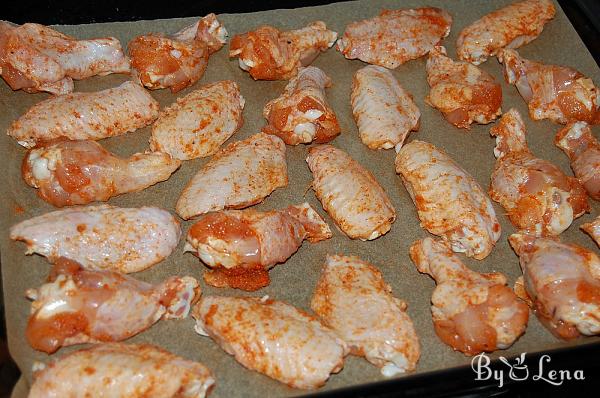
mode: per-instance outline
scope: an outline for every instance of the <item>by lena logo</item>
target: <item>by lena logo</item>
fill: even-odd
[[[557,386],[562,385],[565,380],[585,380],[583,370],[560,370],[548,369],[551,359],[549,355],[545,354],[539,358],[537,371],[530,372],[527,364],[525,363],[526,353],[522,353],[519,357],[515,358],[515,364],[512,363],[504,357],[499,357],[500,362],[507,367],[499,369],[492,369],[490,359],[484,352],[473,357],[471,364],[472,369],[476,375],[475,380],[497,380],[499,388],[503,387],[507,379],[515,381],[521,381],[528,380],[531,375],[531,380],[536,381],[542,381]]]

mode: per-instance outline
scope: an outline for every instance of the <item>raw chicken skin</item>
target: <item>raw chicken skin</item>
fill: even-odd
[[[458,57],[462,60],[478,65],[491,56],[495,56],[502,48],[517,48],[534,40],[542,31],[545,24],[555,17],[555,8],[552,0],[526,0],[524,1],[516,2],[488,14],[463,29],[459,34],[456,45]]]
[[[299,68],[297,76],[290,80],[281,96],[268,102],[264,107],[263,114],[269,123],[261,131],[279,136],[286,144],[295,145],[302,143],[307,144],[312,142],[323,143],[333,140],[341,131],[334,111],[327,103],[324,89],[331,86],[331,80],[321,69],[311,66]]]
[[[38,289],[28,289],[26,295],[32,302],[31,313],[25,334],[30,345],[35,349],[49,353],[53,353],[61,347],[90,342],[107,342],[124,340],[148,328],[160,319],[179,318],[186,318],[192,305],[199,297],[200,291],[198,282],[192,277],[172,277],[157,285],[152,285],[113,271],[102,270],[98,271],[85,270],[76,262],[60,257],[55,264],[47,282]]]
[[[176,205],[176,212],[185,220],[206,213],[231,208],[237,209],[251,206],[260,202],[277,188],[286,186],[288,181],[284,142],[278,137],[262,133],[258,133],[244,140],[232,143],[219,151],[201,168],[184,189]]]
[[[210,296],[205,296],[193,308],[192,315],[196,320],[195,330],[202,335],[208,335],[229,354],[234,356],[237,361],[247,368],[260,372],[293,388],[312,389],[324,385],[331,373],[337,373],[343,368],[344,358],[348,351],[347,345],[331,330],[323,325],[314,317],[284,302],[268,299]]]
[[[39,103],[30,108],[27,112],[12,123],[7,132],[11,136],[17,140],[19,144],[27,148],[32,148],[38,143],[61,137],[73,140],[84,139],[97,140],[130,132],[150,124],[159,116],[159,104],[144,88],[132,82],[128,81],[117,87],[97,92],[75,93],[50,98]]]
[[[529,308],[506,284],[506,277],[500,273],[478,273],[467,268],[445,243],[431,238],[427,238],[414,242],[410,249],[410,255],[419,272],[428,274],[435,280],[437,285],[432,295],[432,315],[436,334],[447,345],[467,355],[475,355],[482,352],[489,352],[510,347],[526,331],[529,315]]]
[[[371,240],[387,233],[396,218],[396,212],[388,196],[372,174],[342,150],[329,145],[321,145],[310,148],[306,161],[313,175],[312,188],[323,207],[343,232],[352,239]]]
[[[575,175],[579,180],[591,198],[595,200],[600,200],[600,142],[593,136],[590,126],[585,122],[582,121],[569,124],[558,132],[555,138],[555,144],[566,153],[570,160],[572,169]]]
[[[548,161],[537,158],[532,154],[527,146],[525,135],[525,127],[520,115],[515,109],[511,109],[502,116],[498,125],[491,128],[490,134],[496,137],[496,145],[494,152],[497,159],[491,178],[490,197],[503,206],[510,220],[516,228],[538,236],[557,235],[567,229],[575,219],[590,210],[587,196],[583,187],[577,179],[566,175],[557,167]]]
[[[167,37],[161,34],[149,34],[136,37],[129,43],[128,47],[135,79],[144,86],[152,90],[156,89],[169,88],[174,93],[194,84],[202,77],[207,66],[209,56],[220,49],[226,41],[227,31],[216,18],[215,14],[211,13],[189,26],[176,33],[171,37]]]
[[[22,165],[22,176],[27,184],[38,189],[38,196],[56,207],[85,204],[95,201],[106,201],[111,197],[130,192],[140,191],[159,182],[167,180],[180,165],[180,161],[165,153],[137,153],[126,159],[118,157],[107,151],[97,142],[89,140],[80,140],[74,141],[57,139],[37,146],[27,152]]]
[[[196,89],[161,111],[159,117],[152,127],[152,135],[150,139],[150,150],[165,152],[178,159],[185,160],[209,156],[217,152],[222,144],[244,125],[242,113],[245,101],[241,95],[237,83],[227,80],[209,84]]]
[[[533,309],[540,321],[556,336],[563,339],[570,339],[585,335],[600,335],[600,258],[593,252],[577,245],[561,243],[555,238],[537,238],[531,235],[514,234],[509,237],[510,243],[520,259],[526,292],[533,303]]]
[[[504,75],[507,82],[516,86],[520,94],[528,105],[530,117],[534,120],[549,119],[557,123],[564,124],[577,121],[584,121],[590,124],[600,124],[600,89],[594,85],[593,81],[572,68],[554,65],[548,65],[524,59],[515,50],[502,50],[497,57],[504,67]]]
[[[316,21],[303,28],[295,30],[283,31],[271,26],[266,25],[260,26],[256,30],[234,36],[230,43],[229,56],[238,58],[240,68],[249,72],[253,80],[289,80],[297,74],[300,67],[310,65],[319,54],[332,46],[337,38],[337,33],[326,29],[326,23],[320,21]]]
[[[395,148],[397,152],[402,146],[409,133],[419,129],[421,114],[412,97],[398,82],[389,70],[379,66],[370,65],[358,70],[353,77],[351,97],[352,112],[357,125],[361,141],[371,149],[386,149]]]
[[[200,363],[187,360],[158,347],[147,344],[130,345],[121,343],[97,344],[89,348],[76,351],[50,363],[34,373],[34,379],[28,398],[80,398],[96,396],[106,397],[139,398],[147,397],[160,398],[204,398],[213,388],[215,380],[210,370]]]
[[[249,291],[257,290],[269,284],[270,279],[267,271],[278,263],[284,262],[297,251],[305,239],[311,242],[316,242],[330,238],[332,234],[329,227],[317,212],[307,202],[280,210],[261,212],[252,209],[215,212],[205,215],[189,229],[185,249],[195,254],[213,270],[204,274],[205,281],[211,286],[237,288]]]
[[[403,147],[397,155],[395,162],[396,170],[416,207],[422,227],[431,233],[439,236],[450,244],[453,251],[461,252],[470,257],[480,260],[488,256],[501,234],[501,228],[490,200],[472,176],[441,150],[426,142],[415,140]]]
[[[22,222],[10,228],[10,239],[26,242],[27,246],[26,254],[36,253],[46,257],[51,263],[61,256],[78,262],[87,270],[109,270],[128,273],[141,271],[163,260],[176,248],[181,234],[180,225],[176,218],[166,211],[155,207],[121,208],[108,205],[73,207],[44,214]]]
[[[343,35],[338,41],[336,47],[347,59],[358,59],[368,63],[393,69],[410,60],[424,56],[437,44],[450,33],[452,18],[448,12],[438,8],[428,7],[429,8],[382,10],[379,16],[351,23],[347,27]]]
[[[412,322],[406,311],[406,303],[392,295],[390,286],[386,284],[380,271],[373,265],[352,256],[328,255],[311,301],[311,307],[324,323],[333,329],[349,346],[352,354],[366,357],[368,361],[381,368],[381,373],[388,377],[396,374],[415,370],[420,354],[420,344]]]
[[[599,246],[600,246],[600,216],[596,217],[592,222],[583,224],[580,227],[583,231],[590,235]]]
[[[440,110],[448,122],[459,128],[469,129],[472,123],[486,124],[491,122],[501,114],[502,94],[501,87],[490,74],[467,62],[455,61],[448,57],[446,50],[443,46],[436,46],[429,53],[426,66],[427,80],[431,88],[430,92],[425,101],[430,105]]]
[[[77,40],[40,24],[28,23],[20,26],[0,20],[0,74],[9,86],[14,90],[21,89],[30,93],[42,91],[57,95],[66,94],[73,91],[73,79],[79,80],[96,75],[106,75],[112,73],[129,73],[130,69],[129,58],[125,57],[119,41],[113,37],[88,40]]]

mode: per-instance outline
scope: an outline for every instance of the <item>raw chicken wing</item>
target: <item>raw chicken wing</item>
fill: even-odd
[[[374,176],[345,152],[330,145],[320,145],[309,149],[309,153],[306,160],[313,175],[312,187],[324,208],[343,232],[352,239],[371,240],[383,235],[389,231],[396,217],[395,210],[386,193],[376,180]]]
[[[231,41],[230,46],[229,56],[238,58],[240,68],[249,72],[254,80],[289,80],[297,74],[300,67],[310,65],[319,54],[332,46],[337,38],[337,33],[326,29],[325,23],[321,21],[316,21],[301,29],[288,31],[281,31],[274,27],[266,25],[260,26],[256,30],[234,36]]]
[[[311,307],[324,323],[333,329],[349,345],[351,354],[365,357],[368,361],[381,368],[381,373],[388,377],[396,374],[414,370],[420,355],[420,345],[412,322],[406,311],[406,302],[392,296],[390,286],[386,284],[380,271],[374,266],[358,258],[338,255],[328,255],[319,280],[311,301]]]
[[[428,82],[431,88],[430,92],[425,101],[430,105],[440,110],[446,119],[456,127],[468,129],[473,122],[484,124],[490,123],[501,114],[502,94],[501,87],[490,74],[469,63],[460,61],[456,62],[447,56],[446,49],[442,46],[436,46],[430,51],[426,66]]]
[[[37,289],[29,289],[26,294],[32,300],[31,313],[27,326],[26,335],[29,344],[35,349],[49,353],[53,353],[61,347],[90,342],[111,341],[122,341],[148,328],[160,319],[184,318],[188,315],[192,302],[199,297],[200,291],[198,283],[194,278],[174,276],[155,286],[121,274],[117,272],[104,270],[97,271],[85,270],[76,262],[63,258],[59,258],[50,275],[48,282]]]
[[[262,133],[258,133],[244,140],[231,143],[216,154],[201,168],[184,189],[176,205],[176,211],[185,220],[208,212],[221,210],[228,208],[240,209],[259,203],[273,191],[278,188],[286,186],[288,181],[284,142],[277,137]]]
[[[337,373],[343,368],[344,358],[348,350],[347,345],[331,330],[323,325],[314,317],[286,303],[268,299],[209,296],[201,299],[192,310],[192,315],[196,320],[195,330],[200,334],[209,336],[246,368],[260,372],[293,388],[312,389],[324,385],[331,373]]]
[[[82,139],[97,140],[130,132],[143,127],[151,123],[159,116],[159,104],[144,88],[132,82],[128,81],[115,88],[105,90],[97,92],[74,93],[51,98],[36,104],[23,115],[11,124],[7,132],[11,136],[17,140],[19,144],[27,148],[32,148],[38,143],[56,138],[63,137],[73,140]]]
[[[281,210],[261,212],[252,209],[215,212],[205,215],[189,229],[185,249],[195,254],[213,270],[204,274],[205,281],[211,286],[237,288],[250,291],[259,289],[269,284],[270,280],[268,270],[278,263],[284,262],[297,251],[305,239],[315,243],[332,237],[329,227],[317,212],[307,203],[295,206],[290,206]]]
[[[393,69],[408,61],[425,55],[437,44],[450,33],[452,18],[449,13],[439,8],[427,7],[429,8],[382,10],[379,16],[349,24],[343,35],[338,41],[336,47],[347,59],[359,59],[365,62]]]
[[[155,346],[147,344],[131,345],[120,343],[109,343],[97,345],[71,353],[35,371],[33,383],[28,398],[69,397],[73,398],[96,397],[114,397],[141,398],[145,397],[162,398],[204,398],[214,386],[215,380],[210,370],[200,363],[187,360]]]
[[[585,335],[600,335],[600,258],[593,252],[577,245],[561,243],[557,238],[537,238],[531,235],[514,234],[509,237],[510,243],[520,259],[527,299],[531,300],[534,311],[538,318],[556,337],[570,339]]]
[[[396,170],[416,207],[421,226],[433,234],[441,237],[451,245],[452,250],[477,259],[483,259],[490,253],[501,234],[501,228],[490,200],[472,176],[449,157],[446,153],[429,143],[415,140],[403,147],[397,155],[395,162]]]
[[[242,111],[245,103],[244,99],[241,95],[237,83],[227,80],[205,85],[181,98],[178,98],[176,102],[162,111],[152,128],[152,136],[150,140],[150,148],[154,151],[159,151],[168,153],[175,158],[185,160],[209,156],[218,151],[219,147],[237,131],[241,128],[243,121]]]
[[[130,192],[140,191],[159,182],[166,180],[180,165],[180,161],[165,153],[137,153],[126,159],[120,158],[107,151],[97,142],[89,140],[80,140],[74,141],[57,139],[37,146],[27,152],[22,165],[22,175],[27,184],[38,189],[38,196],[57,207],[85,204],[95,201],[105,201],[114,196]]]
[[[503,50],[498,55],[498,59],[504,66],[504,74],[507,82],[516,86],[520,94],[528,105],[530,117],[534,120],[549,119],[557,123],[564,124],[577,121],[584,121],[590,124],[600,124],[600,89],[594,85],[593,81],[572,68],[554,65],[548,65],[524,59],[515,50]]]
[[[108,205],[73,207],[48,213],[22,222],[10,228],[10,239],[26,242],[27,246],[26,254],[36,253],[46,257],[52,262],[61,256],[78,262],[87,270],[110,270],[126,273],[141,271],[161,261],[169,255],[177,245],[181,234],[180,225],[176,218],[166,211],[155,207],[127,208],[120,208]]]
[[[411,94],[404,90],[389,70],[379,66],[369,65],[357,71],[353,77],[351,97],[352,111],[358,127],[359,135],[363,143],[371,149],[388,149],[396,147],[396,152],[401,148],[408,134],[419,129],[420,121],[420,112],[413,100]]]
[[[295,145],[302,143],[308,144],[312,142],[323,143],[333,140],[341,132],[335,113],[328,104],[325,97],[325,88],[331,87],[331,80],[320,68],[310,66],[299,68],[298,75],[290,80],[281,96],[268,102],[265,106],[263,113],[269,124],[262,129],[263,132],[276,135],[283,139],[286,144]]]
[[[477,65],[487,60],[488,56],[495,56],[502,48],[517,48],[534,40],[542,31],[545,24],[555,17],[555,8],[552,0],[526,0],[511,4],[488,14],[463,29],[460,33],[456,43],[458,57],[463,60]]]
[[[467,355],[475,355],[482,352],[489,352],[499,349],[505,349],[512,345],[525,331],[529,316],[529,308],[506,284],[506,277],[500,273],[478,273],[467,268],[445,243],[429,238],[416,241],[410,248],[410,255],[418,270],[429,275],[435,280],[437,285],[432,295],[432,314],[435,331],[439,338],[446,344]]]
[[[577,179],[566,175],[557,167],[548,161],[537,158],[532,154],[527,146],[525,135],[525,127],[520,115],[515,109],[511,109],[502,116],[499,123],[490,130],[490,134],[496,137],[496,145],[494,152],[497,159],[491,178],[490,197],[504,207],[509,218],[516,228],[538,236],[558,235],[569,227],[574,219],[589,211],[589,203],[584,189]]]
[[[599,246],[600,246],[600,216],[599,216],[591,222],[589,223],[582,224],[580,228],[585,232],[590,235]]]

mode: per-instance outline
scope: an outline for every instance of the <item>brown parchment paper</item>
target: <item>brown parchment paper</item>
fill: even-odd
[[[471,359],[442,344],[433,331],[430,310],[430,298],[434,283],[429,277],[418,273],[408,257],[408,248],[413,241],[428,235],[420,226],[415,209],[394,170],[394,151],[372,151],[361,143],[352,117],[349,99],[352,75],[365,63],[347,60],[331,48],[313,62],[333,79],[333,87],[327,90],[328,99],[338,117],[343,132],[332,144],[342,148],[373,173],[389,195],[399,215],[389,234],[370,242],[352,241],[335,229],[333,239],[315,244],[305,243],[295,255],[270,271],[271,285],[250,295],[256,296],[269,295],[308,310],[310,298],[327,252],[357,255],[377,265],[397,296],[405,300],[421,341],[422,355],[416,373],[467,365]],[[51,266],[41,256],[24,256],[24,244],[8,241],[8,229],[12,224],[55,209],[36,196],[36,192],[22,181],[20,167],[25,150],[2,132],[0,139],[2,157],[1,232],[1,261],[9,345],[11,354],[24,374],[13,396],[24,396],[31,381],[32,361],[50,361],[50,356],[31,350],[23,336],[30,307],[23,291],[43,283]],[[341,35],[349,22],[374,16],[383,8],[408,8],[428,5],[446,8],[454,18],[451,35],[443,41],[451,57],[456,57],[455,42],[461,28],[509,1],[429,1],[356,1],[309,8],[218,16],[231,35],[254,29],[261,24],[271,24],[283,29],[299,28],[318,18]],[[197,335],[193,330],[193,318],[182,320],[162,321],[128,341],[153,343],[181,356],[204,363],[214,372],[217,382],[212,397],[254,397],[299,395],[303,393],[242,367],[208,338]],[[421,130],[409,137],[431,142],[442,148],[487,188],[495,159],[493,155],[494,140],[489,136],[489,126],[474,125],[470,131],[458,130],[445,121],[440,113],[423,102],[429,88],[426,81],[425,57],[402,65],[392,73],[413,96],[422,113]],[[207,70],[200,83],[177,94],[181,96],[202,84],[225,79],[237,81],[246,100],[243,128],[227,142],[239,140],[259,131],[264,124],[262,109],[267,101],[280,95],[286,82],[254,81],[238,67],[237,59],[228,60],[228,45],[211,57]],[[570,65],[600,84],[600,71],[557,3],[557,14],[537,39],[519,50],[524,57],[549,63]],[[560,126],[547,121],[534,122],[528,116],[526,105],[514,87],[505,83],[497,60],[493,57],[480,66],[503,84],[503,110],[516,107],[525,118],[530,148],[537,156],[551,160],[567,173],[571,173],[567,157],[551,143]],[[256,208],[264,210],[278,208],[308,200],[334,226],[311,191],[306,193],[312,178],[305,161],[308,146],[287,147],[289,186],[275,192]],[[116,36],[124,46],[135,36],[148,32],[172,33],[194,22],[196,18],[175,19],[56,27],[61,31],[79,38]],[[154,205],[173,211],[177,199],[185,184],[208,159],[188,161],[167,181],[140,192],[114,198],[108,203],[128,207]],[[501,239],[489,257],[482,261],[463,259],[473,269],[484,272],[499,271],[507,275],[511,286],[520,273],[517,257],[508,246],[507,237],[514,229],[499,206],[494,204],[503,229]],[[134,275],[138,279],[156,283],[171,275],[191,275],[201,280],[205,267],[192,255],[183,253],[184,238],[170,257],[148,270]],[[599,342],[597,338],[582,338],[568,343],[556,340],[532,315],[526,334],[510,348],[491,355],[510,355]],[[13,92],[3,81],[0,85],[0,131],[4,132],[11,122],[48,95]],[[342,372],[331,377],[323,390],[383,380],[378,370],[363,359],[349,356]],[[101,141],[107,149],[123,156],[147,149],[150,129],[144,128],[136,132]],[[599,215],[600,205],[592,202],[593,212],[578,219],[561,237],[564,241],[577,243],[592,250],[598,250],[594,242],[577,227]],[[130,77],[126,75],[112,75],[75,82],[75,91],[94,91],[116,86]],[[163,108],[177,98],[167,90],[151,91]],[[211,288],[202,283],[203,294],[244,295],[241,291]],[[62,348],[55,356],[61,356],[83,346]],[[192,222],[181,222],[185,233]]]

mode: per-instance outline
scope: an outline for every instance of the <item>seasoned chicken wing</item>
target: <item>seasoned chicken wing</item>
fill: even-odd
[[[444,152],[431,144],[415,140],[403,147],[397,155],[395,161],[396,170],[416,207],[422,227],[431,233],[440,236],[451,245],[452,250],[477,259],[483,259],[490,253],[501,234],[501,228],[490,200],[481,187],[468,172],[463,169]]]
[[[216,18],[215,14],[211,13],[189,26],[176,33],[171,37],[152,33],[136,37],[127,45],[135,78],[144,86],[150,89],[170,88],[173,93],[177,92],[197,82],[203,75],[207,65],[209,56],[220,49],[226,41],[227,31]]]
[[[228,287],[251,291],[267,286],[270,282],[268,270],[277,264],[284,262],[297,251],[305,239],[315,243],[332,237],[329,227],[317,212],[307,202],[280,210],[261,212],[252,209],[215,212],[205,215],[189,229],[185,249],[195,254],[213,270],[204,274],[205,281],[210,285],[220,287]]]
[[[150,124],[159,116],[159,104],[144,88],[132,82],[128,81],[117,87],[97,92],[73,93],[47,99],[35,105],[9,126],[7,133],[17,140],[19,144],[27,148],[32,148],[38,143],[56,138],[63,137],[73,140],[80,139],[86,139],[97,140],[130,132]]]
[[[341,130],[334,112],[328,104],[325,95],[325,88],[332,86],[331,80],[320,68],[310,66],[308,67],[299,67],[297,76],[290,80],[281,96],[268,102],[264,107],[263,114],[269,123],[261,131],[279,136],[286,144],[295,145],[302,143],[308,144],[312,142],[321,143],[329,142],[339,135]]]
[[[447,56],[446,49],[442,46],[436,46],[430,51],[426,66],[428,82],[431,88],[430,92],[425,101],[430,105],[440,110],[446,119],[456,127],[468,129],[473,122],[484,124],[490,123],[501,114],[502,94],[501,87],[490,74],[467,62],[454,61]]]
[[[260,372],[293,388],[312,389],[324,385],[331,373],[337,373],[343,368],[344,358],[348,350],[347,345],[331,330],[323,325],[314,317],[286,303],[265,298],[205,296],[192,310],[192,315],[196,320],[195,330],[200,334],[209,336],[240,363],[247,368]]]
[[[311,307],[324,323],[333,329],[349,346],[352,354],[365,357],[368,361],[381,368],[381,373],[388,377],[396,374],[414,370],[420,355],[420,344],[412,322],[406,311],[406,303],[392,295],[390,286],[386,284],[380,271],[374,266],[356,257],[336,255],[328,255],[311,301]]]
[[[404,90],[389,70],[379,66],[369,65],[357,71],[353,77],[351,97],[352,112],[357,124],[359,135],[363,143],[371,149],[388,149],[396,147],[396,152],[401,148],[408,134],[419,129],[420,121],[420,112],[413,100],[411,94]]]
[[[520,94],[528,105],[530,117],[534,120],[549,119],[557,123],[564,124],[577,121],[584,121],[590,124],[600,124],[600,89],[594,85],[593,81],[572,68],[554,65],[548,65],[524,59],[514,50],[503,50],[498,54],[498,58],[504,67],[504,75],[507,82],[516,86]]]
[[[47,213],[19,223],[10,229],[10,238],[27,244],[26,254],[36,253],[46,257],[52,262],[61,256],[78,262],[87,270],[110,270],[126,273],[141,271],[161,261],[171,253],[177,245],[181,234],[180,225],[176,218],[167,211],[155,207],[123,208],[107,205],[74,207]]]
[[[219,147],[237,131],[241,128],[243,121],[242,113],[245,101],[241,95],[237,83],[227,80],[213,83],[203,86],[178,99],[174,104],[162,110],[157,120],[152,127],[152,136],[150,140],[150,148],[154,151],[165,152],[178,159],[187,160],[211,155],[218,151]]]
[[[49,353],[53,353],[61,347],[90,342],[109,341],[122,341],[148,328],[160,319],[187,317],[192,303],[200,294],[199,284],[194,278],[174,276],[155,286],[116,272],[104,270],[97,271],[84,269],[76,262],[60,257],[55,264],[47,283],[36,289],[29,289],[25,295],[32,301],[31,312],[26,331],[26,337],[30,345],[35,349]]]
[[[27,152],[22,165],[22,175],[27,184],[38,189],[38,196],[57,207],[85,204],[95,201],[105,201],[114,196],[125,193],[139,191],[157,183],[168,179],[180,165],[180,161],[165,153],[137,153],[126,159],[120,158],[107,151],[97,142],[89,140],[79,140],[75,141],[59,139],[38,145]]]
[[[216,154],[198,171],[182,192],[176,206],[177,213],[185,220],[202,214],[227,208],[239,209],[253,205],[260,202],[274,190],[287,185],[288,181],[284,142],[277,137],[262,133],[258,133],[244,140],[231,143]]]
[[[437,285],[432,295],[432,314],[435,332],[444,343],[467,355],[475,355],[482,352],[487,352],[508,348],[524,333],[528,323],[529,311],[527,306],[506,284],[506,277],[500,273],[479,273],[467,268],[444,242],[426,238],[413,243],[410,249],[410,255],[418,270],[429,275],[435,280]]]
[[[73,92],[73,79],[82,79],[96,75],[106,75],[112,73],[129,73],[130,69],[129,58],[125,57],[119,41],[113,37],[88,40],[79,40],[39,24],[29,23],[20,26],[0,20],[0,75],[13,90],[21,89],[30,93],[43,91],[58,95]]]
[[[524,234],[514,234],[509,237],[510,243],[520,259],[526,293],[533,304],[534,311],[538,318],[555,336],[565,339],[577,338],[581,335],[600,335],[600,258],[593,252],[577,245],[561,243],[557,238],[540,238]]]
[[[211,390],[215,382],[214,377],[209,369],[200,363],[187,360],[155,346],[144,344],[107,343],[95,345],[89,348],[76,351],[50,363],[34,373],[34,381],[29,394],[29,398],[66,397],[76,398],[93,396],[139,398],[145,397],[166,398],[204,398]]]
[[[591,198],[596,200],[600,200],[600,142],[593,135],[590,127],[585,121],[571,123],[559,131],[555,138],[555,144],[567,154],[571,162],[571,167],[575,175],[579,180]]]
[[[323,207],[333,219],[338,227],[351,239],[371,240],[387,233],[396,217],[396,212],[387,194],[370,172],[353,159],[344,151],[329,145],[321,145],[309,148],[309,153],[306,160],[313,175],[312,187]]]
[[[591,222],[589,223],[582,224],[580,227],[583,231],[590,235],[599,246],[600,246],[600,216],[599,216]]]
[[[347,59],[359,59],[365,62],[393,69],[408,61],[423,56],[450,33],[452,18],[448,12],[439,8],[427,7],[414,9],[382,10],[379,16],[349,24],[343,35],[338,41],[336,47]]]
[[[520,115],[515,109],[510,109],[490,131],[491,135],[496,137],[496,145],[494,152],[497,159],[491,178],[490,197],[503,206],[509,218],[516,228],[537,235],[558,235],[569,227],[574,219],[588,212],[590,208],[585,190],[577,179],[566,175],[556,166],[548,161],[537,158],[532,154],[527,146],[525,135],[525,127]]]
[[[229,56],[238,58],[240,68],[249,72],[254,80],[289,80],[297,74],[300,67],[310,65],[319,54],[332,46],[337,38],[337,33],[327,29],[325,23],[321,21],[316,21],[303,28],[289,31],[281,31],[274,27],[266,25],[260,26],[256,30],[234,36],[230,43]]]
[[[488,14],[463,29],[459,34],[456,45],[458,57],[463,60],[477,65],[487,60],[488,56],[495,56],[502,48],[517,48],[534,40],[542,31],[545,24],[555,17],[555,8],[552,0],[526,0],[516,2]]]

